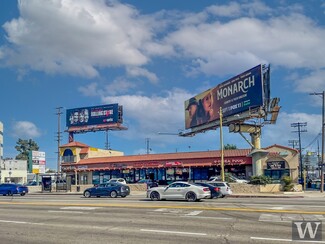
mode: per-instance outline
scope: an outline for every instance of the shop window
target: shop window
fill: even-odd
[[[97,171],[93,172],[92,180],[92,184],[95,184],[96,185],[100,183],[99,180],[99,173],[100,172]],[[74,176],[72,176],[72,184],[74,184]]]
[[[175,169],[173,168],[167,168],[166,171],[166,180],[173,180],[176,178],[174,177]]]
[[[158,180],[165,180],[166,179],[165,174],[165,169],[161,168],[162,169],[158,169]]]

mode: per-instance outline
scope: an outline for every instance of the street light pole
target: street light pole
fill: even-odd
[[[221,175],[222,181],[225,181],[224,166],[224,153],[223,136],[223,122],[222,120],[223,116],[222,112],[222,108],[220,107],[219,111],[220,117],[220,137],[221,153]]]

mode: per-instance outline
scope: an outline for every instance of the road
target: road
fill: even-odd
[[[323,220],[325,216],[325,198],[289,198],[285,199],[261,198],[236,198],[205,200],[198,202],[190,203],[183,201],[165,201],[153,202],[146,199],[141,195],[134,195],[123,199],[119,198],[95,198],[87,199],[79,195],[26,195],[28,196],[0,197],[0,231],[1,243],[118,243],[238,243],[286,243],[291,242],[292,220]]]

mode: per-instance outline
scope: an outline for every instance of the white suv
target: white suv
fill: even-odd
[[[225,176],[225,178],[229,178],[230,182],[239,183],[248,183],[248,181],[243,179],[239,179],[234,176],[230,175],[226,175],[228,176]],[[214,177],[210,177],[209,180],[210,181],[222,181],[221,176],[212,176]]]
[[[113,178],[109,180],[108,183],[114,183],[127,184],[125,179],[121,178]]]
[[[220,188],[220,191],[222,195],[221,194],[222,199],[224,197],[232,194],[232,191],[230,186],[227,182],[217,181],[210,181],[212,182],[207,182],[207,183],[217,187]]]

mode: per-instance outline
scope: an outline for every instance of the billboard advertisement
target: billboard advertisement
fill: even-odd
[[[219,109],[222,107],[223,117],[227,117],[247,111],[252,108],[264,105],[263,83],[262,72],[262,65],[257,66],[221,83],[221,84],[185,101],[185,128],[187,129],[202,125],[214,121],[219,120]]]
[[[32,169],[31,172],[35,174],[40,174],[38,173],[44,174],[46,169],[45,170],[46,165],[45,152],[35,151],[31,151],[30,154],[31,157],[28,158],[30,158],[32,162],[31,163],[32,167],[30,168]]]
[[[121,118],[119,118],[119,108],[118,104],[111,104],[107,105],[104,105],[88,107],[77,108],[71,109],[67,109],[66,116],[66,123],[67,127],[80,126],[95,125],[99,125],[116,123],[120,122]]]

